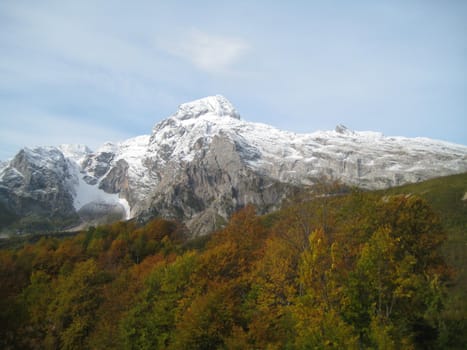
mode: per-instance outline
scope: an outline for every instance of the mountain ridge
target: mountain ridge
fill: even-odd
[[[0,202],[20,216],[30,215],[37,206],[41,215],[47,212],[77,215],[90,224],[101,222],[99,216],[89,222],[89,208],[110,208],[102,217],[127,219],[136,217],[147,218],[157,215],[184,221],[195,234],[207,233],[225,220],[237,209],[249,203],[254,204],[266,211],[277,207],[294,187],[310,185],[324,177],[367,189],[381,189],[467,171],[467,147],[446,142],[422,138],[386,137],[379,132],[353,131],[339,124],[334,131],[319,131],[308,134],[300,134],[281,130],[265,124],[244,121],[231,103],[223,96],[217,95],[181,104],[175,113],[155,125],[151,134],[134,137],[119,143],[106,143],[95,152],[82,145],[67,145],[22,150],[9,162],[0,167]]]

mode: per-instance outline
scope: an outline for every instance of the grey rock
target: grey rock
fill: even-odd
[[[101,181],[99,184],[99,188],[103,190],[108,193],[117,193],[124,192],[128,190],[128,180],[127,173],[129,165],[124,159],[119,159],[115,164],[108,173]]]
[[[90,202],[85,205],[78,210],[78,215],[82,221],[93,225],[106,224],[121,220],[125,218],[125,210],[122,205],[116,203],[94,202]]]
[[[69,189],[69,182],[72,176],[70,171],[68,162],[59,150],[52,147],[46,148],[22,149],[14,158],[1,172],[0,189],[0,202],[8,209],[20,217],[31,215],[41,216],[48,220],[54,220],[58,222],[65,218],[67,224],[77,218],[73,205],[73,197]]]

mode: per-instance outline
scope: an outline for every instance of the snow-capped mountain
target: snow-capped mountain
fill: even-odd
[[[84,146],[68,145],[21,150],[14,159],[0,166],[0,202],[9,210],[21,216],[32,214],[69,217],[78,214],[82,221],[97,222],[104,217],[108,220],[159,215],[181,219],[196,233],[205,233],[226,219],[236,209],[248,203],[254,204],[265,211],[276,207],[293,187],[310,184],[323,177],[339,180],[344,183],[370,189],[378,189],[467,171],[467,147],[460,145],[423,138],[386,137],[377,132],[357,132],[338,125],[334,131],[320,131],[309,134],[299,134],[280,130],[267,125],[244,121],[229,101],[218,95],[182,104],[173,115],[155,125],[151,134],[133,138],[117,144],[107,143],[94,152]]]

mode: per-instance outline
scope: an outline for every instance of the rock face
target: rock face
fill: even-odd
[[[255,204],[263,213],[276,208],[290,191],[300,186],[312,184],[323,176],[368,189],[379,189],[467,171],[467,147],[423,138],[384,137],[381,133],[352,131],[340,125],[333,131],[320,131],[310,134],[298,134],[279,130],[263,124],[245,122],[228,100],[221,96],[213,96],[181,105],[173,115],[155,125],[151,134],[130,139],[118,144],[107,143],[94,153],[84,146],[65,146],[21,150],[12,161],[0,164],[0,204],[19,215],[54,213],[74,216],[91,223],[134,217],[147,218],[156,215],[183,220],[194,234],[203,234],[222,224],[235,210],[249,203]]]
[[[151,216],[156,214],[168,217],[173,217],[185,221],[190,229],[196,233],[207,233],[224,222],[235,210],[249,203],[254,204],[264,212],[277,207],[293,186],[278,181],[266,176],[258,176],[243,160],[235,142],[225,136],[214,136],[208,146],[203,150],[190,162],[175,163],[165,166],[159,174],[160,181],[153,190],[152,199],[145,214]]]
[[[66,216],[73,212],[73,198],[72,194],[69,190],[72,180],[72,175],[68,165],[68,161],[58,149],[50,147],[48,148],[38,148],[33,150],[25,149],[21,150],[7,166],[1,171],[0,194],[0,202],[21,217],[32,213],[49,217],[60,216]]]

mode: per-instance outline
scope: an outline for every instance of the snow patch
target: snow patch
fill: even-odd
[[[118,198],[120,204],[121,204],[125,211],[125,220],[128,220],[132,218],[131,214],[131,210],[130,206],[128,202],[125,198]]]
[[[176,113],[171,117],[181,120],[191,119],[195,119],[199,117],[208,113],[212,113],[220,117],[226,116],[237,119],[240,119],[240,116],[231,103],[224,97],[220,95],[206,97],[191,102],[185,103],[180,105]]]
[[[131,212],[130,207],[126,199],[119,197],[119,194],[115,194],[107,193],[101,189],[99,189],[98,185],[90,185],[84,181],[82,177],[78,176],[79,180],[74,189],[75,192],[74,201],[73,203],[76,211],[77,211],[85,205],[92,202],[98,203],[115,204],[120,204],[124,208],[125,212],[126,219],[131,219]]]

